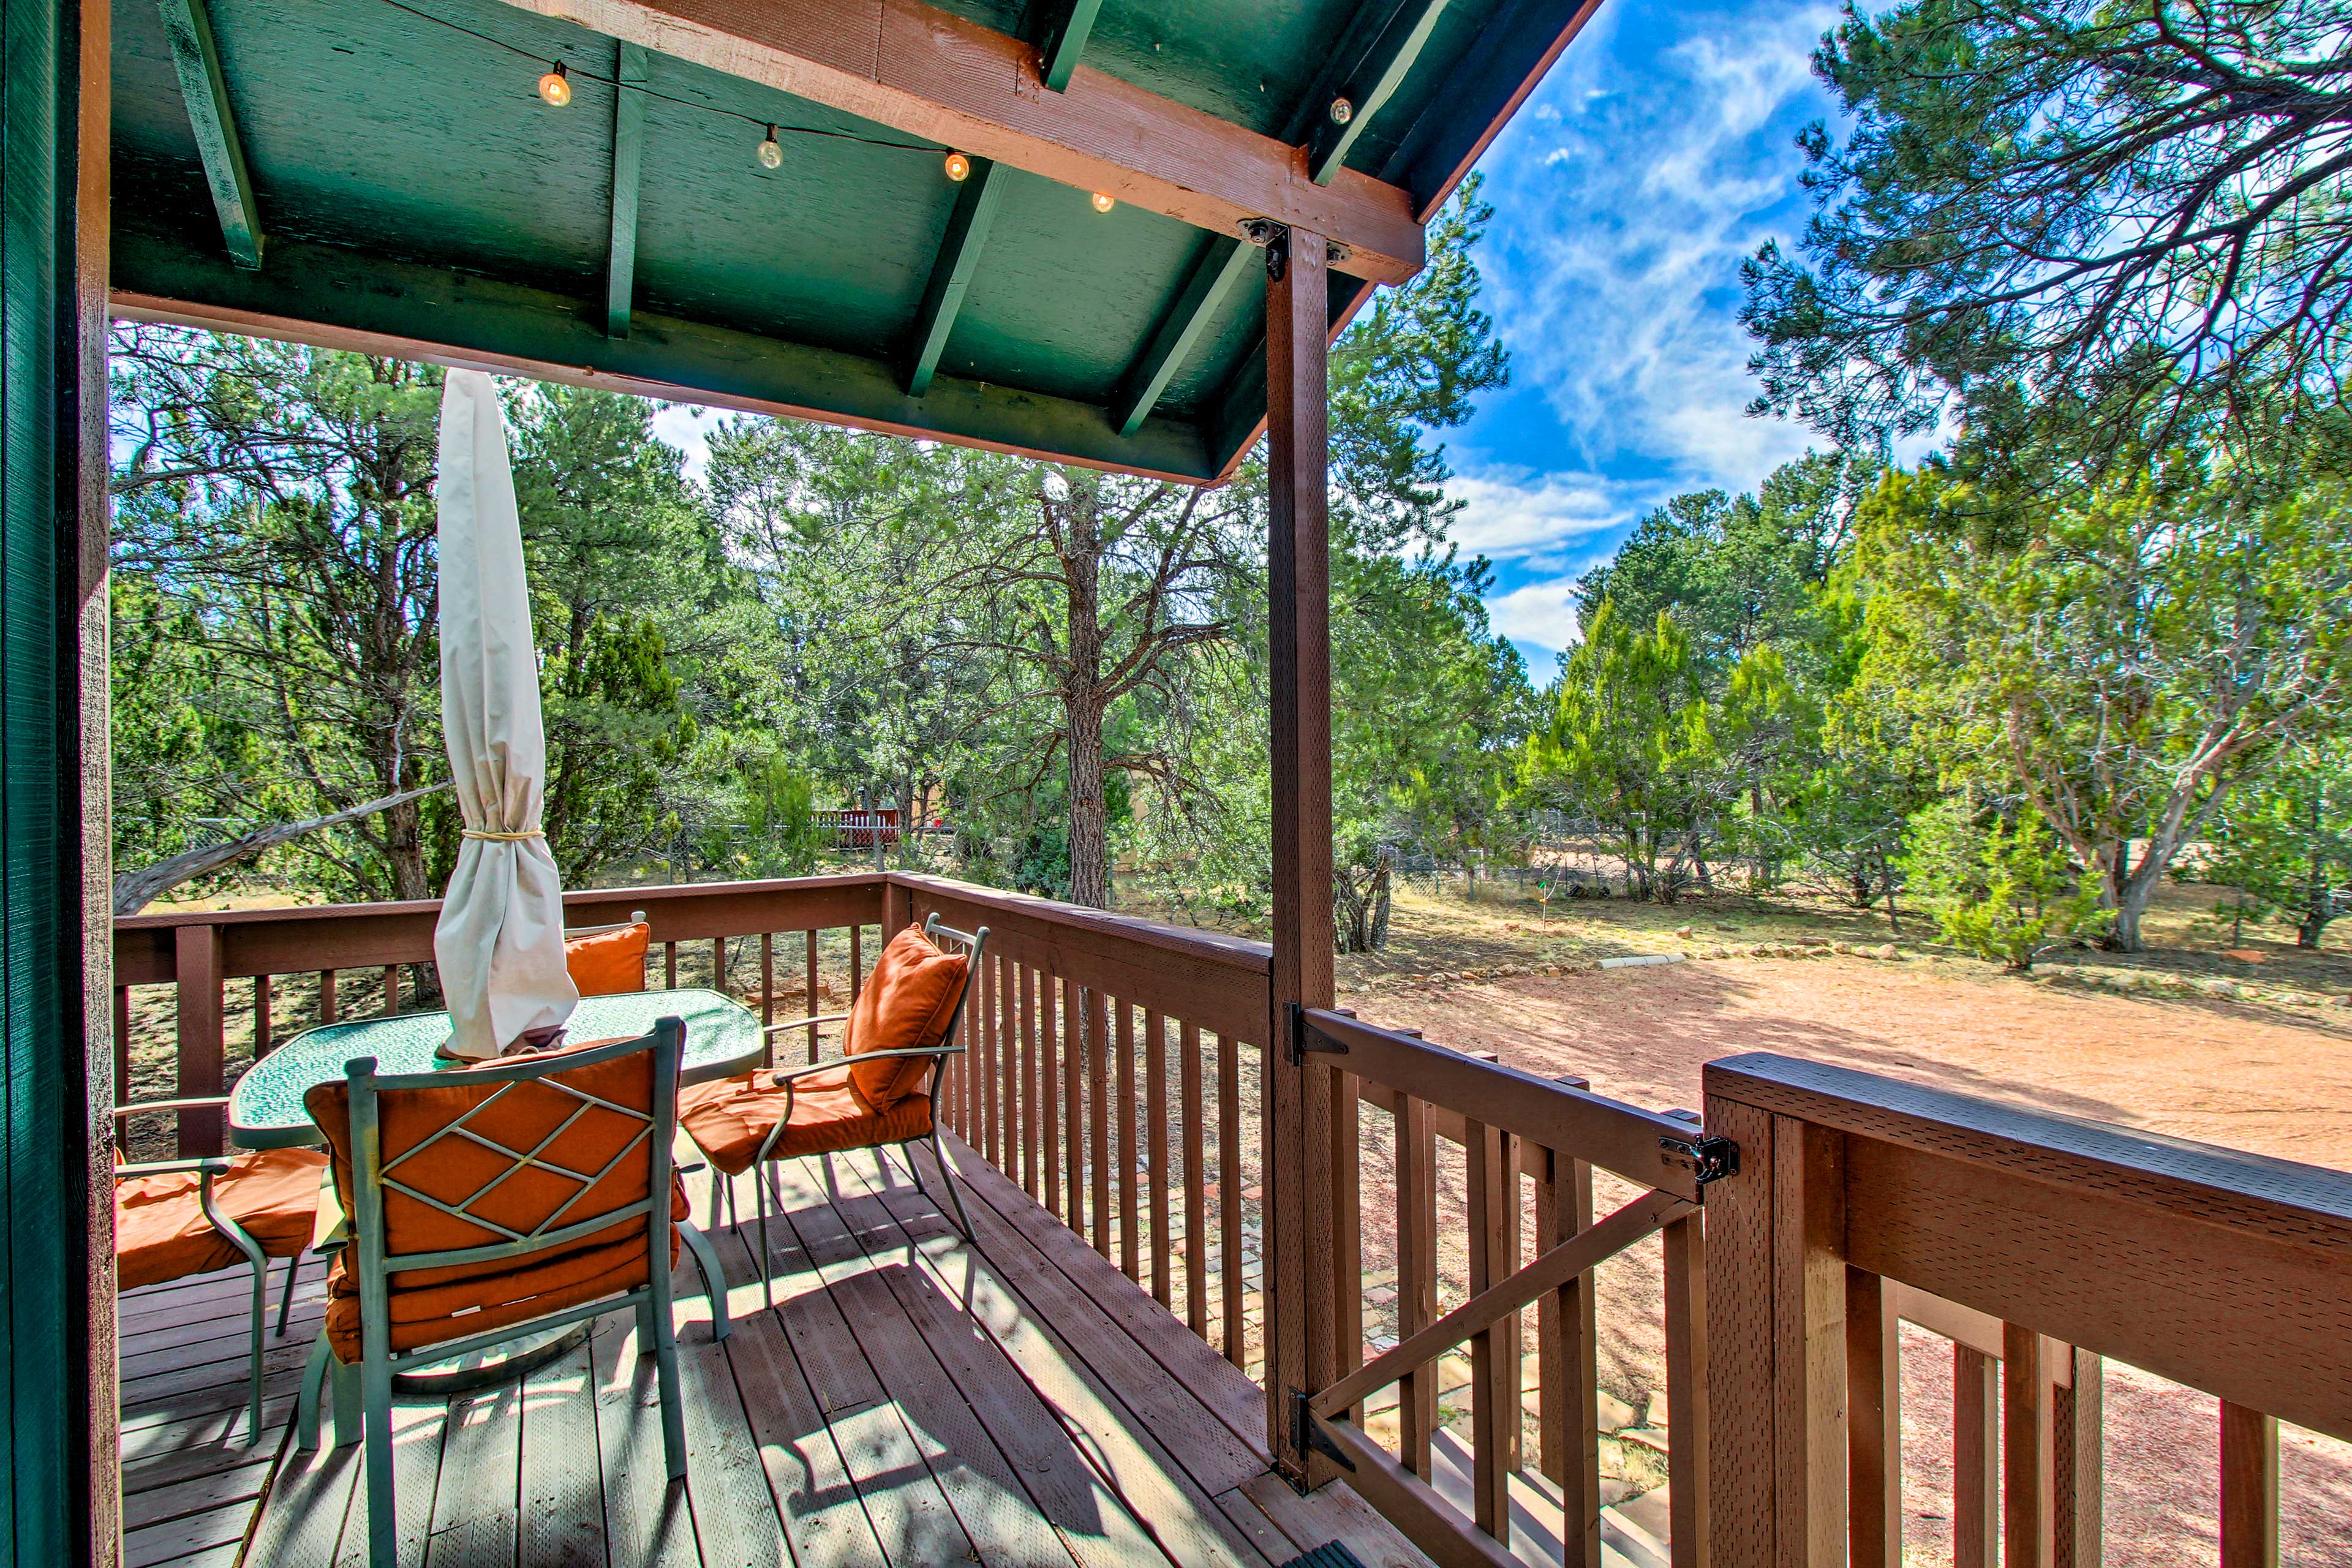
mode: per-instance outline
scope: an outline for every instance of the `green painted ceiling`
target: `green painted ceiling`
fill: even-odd
[[[618,44],[499,0],[211,0],[207,8],[267,242],[258,271],[231,266],[156,0],[116,0],[114,45],[115,288],[120,292],[599,372],[726,400],[777,404],[1107,464],[1206,478],[1224,470],[1263,407],[1262,379],[1250,374],[1264,328],[1259,290],[1233,289],[1139,431],[1120,437],[1105,409],[1216,237],[1138,207],[1095,213],[1085,193],[1013,169],[928,395],[905,395],[899,364],[960,189],[941,173],[941,149],[756,84],[657,54],[649,58],[631,334],[604,334]],[[1421,0],[1104,0],[1085,64],[1262,133],[1303,142],[1331,84],[1318,76],[1365,24]],[[1558,0],[1452,0],[1412,73],[1350,151],[1349,164],[1433,200],[1576,5]],[[948,10],[996,30],[1030,37],[1034,19],[1010,0],[945,0]],[[575,84],[568,108],[542,103],[535,81],[559,58]],[[765,122],[777,123],[783,162],[770,172],[754,156]],[[1333,319],[1358,298],[1356,279],[1334,277]]]

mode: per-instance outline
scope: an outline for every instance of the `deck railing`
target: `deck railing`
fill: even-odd
[[[2102,1358],[2114,1358],[2219,1398],[2219,1559],[2225,1568],[2271,1568],[2279,1561],[2277,1421],[2284,1419],[2343,1440],[2352,1438],[2352,1174],[2052,1115],[1789,1058],[1752,1055],[1706,1068],[1707,1128],[1739,1140],[1745,1168],[1710,1194],[1713,1568],[1847,1561],[1858,1568],[1889,1568],[1904,1560],[1898,1321],[1930,1328],[1954,1342],[1955,1563],[1961,1568],[2086,1568],[2099,1562],[2103,1494]]]

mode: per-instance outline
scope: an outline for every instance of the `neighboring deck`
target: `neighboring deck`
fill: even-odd
[[[404,1564],[744,1564],[894,1563],[1278,1565],[1328,1541],[1344,1540],[1369,1567],[1427,1562],[1343,1487],[1302,1500],[1267,1471],[1257,1387],[1019,1189],[950,1141],[980,1242],[967,1249],[894,1163],[886,1184],[868,1153],[782,1166],[788,1218],[772,1226],[777,1309],[763,1310],[750,1249],[757,1245],[748,1182],[739,1189],[740,1234],[710,1226],[732,1280],[733,1338],[713,1345],[699,1293],[678,1303],[691,1471],[682,1495],[666,1499],[652,1365],[636,1358],[627,1313],[604,1319],[590,1344],[515,1386],[395,1412]],[[304,1282],[287,1338],[273,1341],[263,1442],[244,1446],[244,1295],[236,1273],[133,1293],[121,1301],[127,1564],[200,1568],[362,1562],[364,1501],[354,1502],[358,1447],[320,1458],[294,1454],[285,1437],[295,1384],[320,1310],[316,1280]],[[699,1291],[690,1264],[680,1266],[678,1289]],[[691,1180],[699,1218],[708,1179]]]

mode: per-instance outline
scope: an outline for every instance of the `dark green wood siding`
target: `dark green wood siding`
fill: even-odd
[[[72,310],[72,161],[78,38],[71,0],[0,0],[0,1031],[5,1034],[0,1101],[6,1144],[0,1168],[0,1293],[7,1321],[0,1399],[0,1563],[47,1566],[89,1561],[89,1369],[87,1089],[83,1075],[76,604],[77,345]]]

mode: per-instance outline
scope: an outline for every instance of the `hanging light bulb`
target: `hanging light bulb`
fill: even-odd
[[[1099,213],[1107,214],[1114,209],[1115,200],[1108,195],[1097,192],[1092,195],[1091,201],[1093,207]]]
[[[562,107],[570,104],[572,95],[565,66],[559,59],[552,68],[539,79],[538,89],[541,96],[550,106]]]
[[[757,147],[757,156],[761,164],[771,171],[779,168],[782,162],[782,151],[776,140],[776,128],[772,123],[766,127],[766,137]]]
[[[959,152],[950,151],[947,155],[944,163],[945,175],[952,182],[960,183],[965,180],[971,173],[971,164],[968,157]]]

